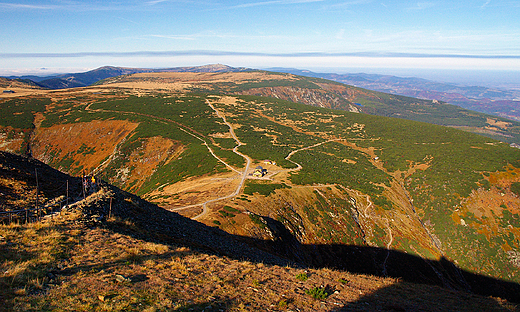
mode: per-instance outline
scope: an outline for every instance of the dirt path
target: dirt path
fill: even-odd
[[[327,143],[335,141],[339,141],[342,139],[332,139],[320,143],[314,144],[314,145],[298,149],[290,152],[286,158],[285,156],[285,159],[294,164],[298,166],[296,167],[298,168],[288,169],[284,171],[287,172],[298,171],[302,169],[302,167],[299,163],[295,162],[290,159],[292,156],[298,152],[309,149],[314,148]]]
[[[207,204],[231,198],[237,196],[240,192],[245,182],[252,161],[251,158],[246,155],[239,152],[238,148],[243,145],[236,135],[232,126],[226,119],[224,115],[219,112],[211,103],[208,99],[206,103],[214,110],[218,117],[222,119],[225,124],[229,127],[229,131],[233,138],[237,143],[233,150],[234,153],[242,157],[246,160],[246,165],[244,171],[241,173],[235,170],[237,172],[242,175],[241,181],[234,192],[229,195],[222,197],[206,201],[207,202],[202,203],[203,210],[202,213],[192,218],[192,219],[196,220],[201,218],[208,213]],[[229,167],[231,166],[225,164]],[[224,163],[223,161],[219,159],[221,161]]]

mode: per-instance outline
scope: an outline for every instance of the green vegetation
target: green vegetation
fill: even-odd
[[[305,293],[309,295],[313,298],[317,300],[323,300],[330,296],[333,293],[328,285],[326,286],[321,286],[312,288],[305,291]]]
[[[29,98],[25,99],[19,98],[0,102],[0,125],[3,126],[19,129],[29,129],[34,127],[34,115],[37,113],[41,113],[45,111],[45,107],[51,103],[50,99],[44,98]]]
[[[368,156],[347,146],[335,142],[331,142],[312,149],[302,151],[294,155],[291,159],[302,165],[303,169],[297,173],[291,176],[292,183],[303,184],[303,185],[316,183],[327,184],[336,183],[357,189],[367,194],[382,194],[383,188],[377,184],[384,184],[389,186],[390,180],[390,176],[377,168],[369,162]]]
[[[231,218],[235,217],[235,215],[224,210],[219,210],[218,212],[223,216],[221,217]]]
[[[229,206],[225,206],[222,208],[228,212],[233,213],[240,213],[240,210],[237,209]]]
[[[282,189],[287,188],[289,187],[285,184],[273,183],[259,183],[251,181],[247,181],[244,190],[244,194],[251,195],[255,194],[253,193],[258,193],[265,196],[269,196],[272,193],[277,189]]]
[[[263,229],[264,228],[266,228],[266,224],[263,223],[260,216],[256,214],[252,213],[250,213],[249,216],[250,220],[256,225]]]
[[[486,132],[479,132],[484,135],[495,139],[499,139],[506,142],[520,142],[520,123],[499,117],[472,111],[453,105],[441,102],[434,102],[430,100],[424,100],[403,96],[395,95],[372,91],[367,92],[360,92],[352,100],[363,105],[363,112],[379,116],[394,117],[410,120],[419,121],[438,125],[460,127],[466,127],[465,130],[478,132],[477,127],[481,129],[487,128],[493,130]],[[505,122],[511,125],[507,128],[491,127],[487,122],[488,118]],[[475,126],[475,130],[470,128]],[[364,89],[355,88],[359,90]]]
[[[509,166],[520,168],[520,151],[497,141],[451,128],[402,119],[407,118],[453,126],[490,127],[499,134],[503,131],[488,124],[486,115],[471,112],[446,104],[366,91],[355,99],[371,113],[389,116],[383,117],[307,106],[277,99],[253,96],[238,96],[238,105],[214,104],[235,127],[235,133],[243,144],[238,150],[256,161],[271,159],[284,169],[295,169],[299,163],[302,169],[283,173],[294,184],[313,187],[314,191],[298,209],[277,204],[274,218],[296,233],[300,226],[308,228],[314,239],[327,243],[362,245],[367,243],[364,234],[372,245],[385,246],[389,236],[382,222],[375,221],[366,234],[360,227],[359,212],[346,194],[354,192],[371,199],[376,212],[388,219],[399,208],[400,200],[408,200],[425,226],[440,243],[447,257],[454,259],[466,269],[483,268],[502,273],[501,277],[508,279],[506,245],[518,249],[518,237],[506,231],[489,230],[489,219],[469,214],[462,216],[469,227],[453,221],[454,212],[468,196],[480,188],[484,190],[497,186],[490,183],[489,173],[503,171]],[[134,132],[122,142],[101,174],[102,178],[139,195],[149,194],[161,186],[170,185],[190,177],[210,175],[230,170],[209,153],[206,143],[220,159],[237,168],[245,166],[245,159],[232,151],[238,142],[228,137],[229,129],[206,103],[208,94],[158,94],[151,96],[122,96],[107,100],[94,100],[80,97],[56,101],[51,108],[49,99],[8,100],[0,103],[0,125],[21,129],[31,129],[35,112],[45,112],[42,127],[95,120],[126,120],[139,124]],[[173,140],[182,147],[182,153],[163,162],[148,176],[134,179],[135,169],[129,165],[130,157],[145,144],[147,138],[157,136]],[[286,86],[317,90],[322,81],[304,78],[285,80],[280,74],[280,79],[240,83],[224,82],[199,86],[197,90],[219,94],[247,91],[254,88]],[[247,210],[258,194],[264,196],[286,193],[289,187],[286,183],[255,180],[248,180],[236,202]],[[60,150],[46,151],[46,157],[52,165],[77,173],[82,170],[77,156],[88,157],[96,152],[94,147],[84,144],[76,151],[59,158]],[[400,237],[396,233],[393,244],[401,250],[434,257],[425,244],[414,244],[410,237]],[[494,216],[500,224],[518,228],[518,214],[511,214],[511,204],[503,202],[503,216]],[[228,222],[242,211],[230,206],[225,206],[217,212]],[[463,251],[467,248],[486,256],[484,260],[466,256]],[[259,215],[248,214],[252,222],[260,227],[266,227]],[[520,182],[513,182],[509,190],[520,197]],[[21,134],[12,130],[4,134],[12,139]],[[395,187],[409,198],[396,198]],[[512,122],[507,133],[517,131],[517,124]],[[121,176],[133,177],[126,182]],[[508,187],[501,186],[504,193]]]
[[[105,110],[124,112],[131,112],[143,116],[153,117],[157,122],[162,120],[168,122],[172,122],[176,124],[181,124],[185,128],[194,130],[197,134],[205,136],[214,133],[228,132],[227,126],[222,124],[220,120],[209,106],[205,104],[205,98],[200,96],[190,96],[168,97],[156,96],[158,97],[138,97],[132,96],[125,99],[102,102],[98,102],[91,105],[92,110],[100,109]]]
[[[301,281],[305,281],[309,278],[308,277],[307,273],[303,272],[305,273],[300,273],[296,275],[296,279],[300,280]]]
[[[520,182],[513,182],[511,185],[511,192],[512,192],[518,196],[520,196]]]

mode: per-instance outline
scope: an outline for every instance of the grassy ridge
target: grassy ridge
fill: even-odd
[[[378,92],[365,90],[357,95],[352,100],[357,102],[363,105],[362,111],[366,113],[381,116],[394,117],[440,125],[458,127],[465,127],[470,131],[477,132],[477,129],[487,129],[491,131],[480,131],[480,133],[486,136],[508,142],[520,142],[520,123],[518,122],[495,116],[472,111],[453,105],[441,102],[436,102],[429,100],[423,100],[404,96],[394,95]],[[507,128],[501,128],[487,123],[488,119],[497,120],[508,124]]]

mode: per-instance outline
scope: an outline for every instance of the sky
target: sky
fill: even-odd
[[[76,1],[72,0],[42,1],[0,1],[0,75],[43,74],[84,71],[107,65],[133,67],[161,68],[219,63],[237,67],[265,68],[274,67],[289,67],[314,70],[318,69],[339,72],[343,69],[366,72],[376,69],[467,70],[520,71],[520,1],[514,0],[411,1],[383,0],[253,0],[246,1],[204,0],[187,1],[181,0]]]

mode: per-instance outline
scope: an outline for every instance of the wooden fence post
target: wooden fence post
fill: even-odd
[[[110,199],[109,212],[108,220],[109,219],[111,218],[112,204],[112,196]]]
[[[37,168],[35,168],[36,186],[36,211],[37,219],[40,220],[40,216],[39,203],[38,201],[39,197],[39,186],[38,177]]]
[[[68,207],[69,201],[69,180],[67,180],[66,187],[66,204]],[[61,212],[61,209],[60,210]]]

